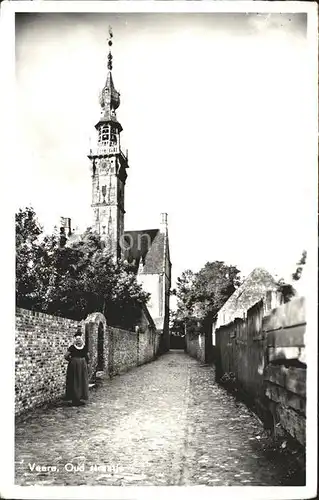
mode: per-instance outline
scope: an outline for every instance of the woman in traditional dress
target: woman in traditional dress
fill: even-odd
[[[81,333],[76,333],[74,337],[74,342],[68,349],[67,353],[65,355],[65,359],[69,362],[68,364],[66,378],[66,400],[72,400],[73,405],[85,404],[80,400],[88,400],[89,385],[88,380],[88,364],[89,360],[87,347],[84,342]]]

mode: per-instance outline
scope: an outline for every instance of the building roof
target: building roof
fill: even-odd
[[[165,260],[165,241],[166,235],[158,229],[147,229],[149,230],[125,231],[124,234],[124,241],[128,246],[126,250],[124,250],[124,259],[133,264],[136,273],[143,274],[157,274],[163,272]]]
[[[255,268],[248,276],[242,284],[230,297],[218,312],[217,327],[223,324],[226,324],[232,321],[236,318],[241,318],[247,311],[251,307],[263,297],[264,297],[268,290],[277,290],[276,281],[268,271],[262,268]]]
[[[123,253],[123,260],[127,260],[131,264],[133,264],[135,272],[141,274],[158,274],[163,272],[165,268],[165,253],[169,261],[168,235],[157,229],[151,229],[147,230],[124,231],[124,241],[128,248]],[[66,241],[66,246],[83,241],[83,234],[77,231],[73,231]],[[165,246],[165,238],[166,240],[166,249]]]
[[[100,105],[107,110],[114,109],[114,110],[118,108],[120,104],[120,95],[119,93],[115,88],[113,81],[111,69],[108,73],[105,85],[102,90],[100,97]],[[104,95],[108,95],[108,99],[106,100]]]

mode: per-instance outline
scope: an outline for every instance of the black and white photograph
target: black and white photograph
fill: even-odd
[[[38,1],[3,2],[0,9],[12,46],[1,44],[7,60],[9,94],[2,93],[4,150],[9,154],[3,165],[5,183],[2,213],[8,215],[13,247],[9,250],[13,264],[5,299],[14,303],[4,333],[5,380],[10,380],[6,418],[13,437],[0,490],[2,498],[145,498],[171,495],[183,497],[312,498],[316,496],[317,361],[318,151],[318,26],[316,5],[307,2],[121,1],[88,2]]]

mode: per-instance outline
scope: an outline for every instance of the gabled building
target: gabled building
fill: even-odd
[[[262,268],[255,268],[230,297],[217,313],[214,324],[213,331],[221,326],[229,323],[236,318],[244,318],[249,308],[263,298],[267,301],[267,309],[272,309],[281,303],[281,295],[278,291],[278,286],[275,280],[269,272]]]
[[[144,286],[142,287],[152,295],[147,306],[158,331],[163,332],[163,350],[169,349],[169,310],[171,279],[171,267],[168,232],[167,217],[167,213],[162,213],[160,227],[157,229],[137,230],[124,232],[124,239],[126,247],[123,253],[123,259],[132,264],[137,275],[137,279]]]

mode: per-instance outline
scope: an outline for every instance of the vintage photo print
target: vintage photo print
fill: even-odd
[[[52,1],[4,1],[1,5],[2,100],[1,119],[3,160],[4,278],[3,414],[0,493],[3,498],[158,498],[167,497],[315,498],[317,489],[317,345],[318,91],[317,6],[308,2],[218,2],[208,1],[106,1],[102,2]]]

